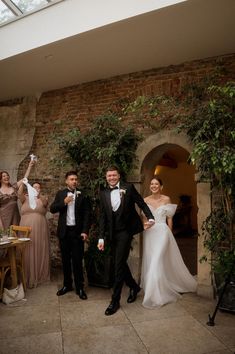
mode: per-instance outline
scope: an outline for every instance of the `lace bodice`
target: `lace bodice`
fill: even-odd
[[[173,217],[173,216],[175,213],[177,206],[176,204],[166,204],[154,209],[151,205],[148,204],[149,207],[155,218],[155,222],[158,223],[166,223],[166,218],[169,217]]]

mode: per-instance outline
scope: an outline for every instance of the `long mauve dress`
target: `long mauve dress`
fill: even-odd
[[[28,197],[27,196],[21,208],[21,215],[20,226],[30,226],[32,229],[30,239],[31,237],[31,241],[26,245],[25,252],[25,263],[26,283],[29,288],[35,287],[40,283],[48,281],[50,278],[50,268],[49,245],[49,230],[47,221],[46,216],[47,209],[43,204],[41,199],[39,198],[36,199],[36,209],[31,209],[29,205]]]
[[[20,217],[17,201],[18,199],[17,195],[17,191],[18,189],[17,184],[13,184],[15,185],[12,185],[13,191],[11,194],[5,194],[0,191],[0,228],[7,229],[13,224],[15,225],[19,225]]]

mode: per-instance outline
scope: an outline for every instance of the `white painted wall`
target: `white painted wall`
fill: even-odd
[[[4,59],[59,40],[100,27],[135,16],[188,0],[98,0],[64,0],[64,1],[10,23],[0,28],[0,60]]]

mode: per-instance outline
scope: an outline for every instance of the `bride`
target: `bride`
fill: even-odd
[[[143,254],[141,278],[141,286],[144,291],[144,297],[142,305],[147,308],[161,306],[167,303],[174,302],[180,297],[180,293],[196,291],[197,284],[195,280],[188,270],[184,263],[176,242],[172,233],[172,227],[173,223],[172,219],[177,207],[177,204],[171,204],[170,198],[160,193],[163,187],[162,182],[159,178],[155,177],[150,181],[150,187],[151,195],[144,199],[155,217],[155,224],[151,228],[144,231],[143,244]]]

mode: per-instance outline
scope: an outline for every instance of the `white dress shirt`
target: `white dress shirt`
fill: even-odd
[[[117,189],[115,189],[111,190],[111,203],[112,209],[114,212],[117,211],[121,203],[120,191],[119,187],[119,183],[115,186],[119,188]],[[111,186],[110,188],[112,188]]]
[[[76,190],[75,193],[69,192],[68,191],[67,196],[73,196],[73,201],[68,204],[67,206],[67,210],[66,225],[69,226],[74,226],[76,225],[75,216],[75,200]]]

